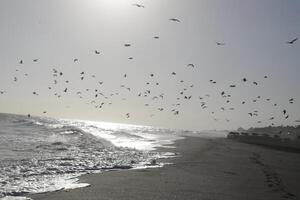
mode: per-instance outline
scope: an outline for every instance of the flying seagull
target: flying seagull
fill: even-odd
[[[224,46],[225,44],[226,43],[217,42],[215,43],[219,46]]]
[[[176,22],[181,22],[179,19],[175,18],[171,18],[168,20]]]
[[[95,54],[100,54],[100,52],[96,50],[95,51],[94,50]]]
[[[298,38],[296,38],[290,41],[285,42],[288,44],[292,44],[298,40]]]
[[[144,5],[135,3],[136,4],[131,4],[134,6],[141,8],[145,8],[145,6]]]
[[[194,64],[191,63],[186,66],[188,67],[193,67],[194,68],[195,67]]]

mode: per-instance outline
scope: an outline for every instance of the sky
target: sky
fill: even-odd
[[[102,121],[194,130],[247,128],[260,126],[279,125],[298,125],[295,121],[300,119],[300,40],[296,41],[292,44],[285,43],[300,36],[300,1],[292,0],[153,0],[28,0],[1,0],[0,5],[0,93],[0,112],[8,113],[27,114],[51,117]],[[180,19],[180,22],[168,20],[172,18]],[[140,4],[145,7],[138,7],[133,4]],[[216,45],[217,41],[226,45]],[[130,48],[123,45],[131,44]],[[293,97],[293,103],[288,102]],[[186,66],[191,63],[194,67]],[[288,111],[284,116],[283,110]],[[95,50],[101,53],[96,55]],[[57,70],[56,76],[53,69]]]

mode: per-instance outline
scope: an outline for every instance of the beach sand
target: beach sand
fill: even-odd
[[[173,151],[180,155],[176,158],[163,160],[163,162],[169,162],[174,163],[161,168],[133,170],[111,171],[98,174],[85,175],[80,178],[82,182],[90,183],[91,187],[81,188],[72,190],[30,195],[30,197],[36,200],[51,200],[55,199],[60,200],[130,200],[166,200],[170,199],[191,200],[195,199],[200,200],[266,200],[289,199],[300,199],[300,192],[299,188],[300,178],[300,154],[270,149],[259,146],[241,143],[223,138],[215,138],[215,139],[192,137],[187,138],[176,142],[176,149],[167,149],[167,151]]]

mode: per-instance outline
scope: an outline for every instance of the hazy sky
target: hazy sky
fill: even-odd
[[[300,36],[300,1],[292,0],[135,0],[0,0],[0,91],[5,91],[0,97],[0,112],[27,114],[64,118],[84,119],[190,129],[227,129],[240,127],[263,126],[272,124],[269,118],[274,117],[273,123],[277,125],[298,124],[293,121],[300,119],[300,40],[291,45],[285,43]],[[53,68],[64,74],[53,78]],[[282,113],[283,108],[287,110],[289,117],[287,121]],[[251,117],[247,114],[258,110],[258,116]],[[143,4],[145,8],[133,7],[134,3]],[[221,96],[221,91],[232,96],[225,98]],[[178,18],[181,22],[172,22],[169,18]],[[226,46],[217,46],[215,42],[224,42]],[[201,102],[205,102],[207,108],[201,109]],[[163,93],[164,98],[152,99]],[[145,91],[150,89],[151,93],[144,97]],[[294,98],[294,104],[289,103],[289,98]],[[179,111],[179,115],[174,115],[173,109]],[[124,47],[125,43],[130,43],[132,47]],[[186,66],[192,62],[196,68]],[[84,80],[79,79],[84,70]],[[231,84],[236,84],[236,88],[229,88]],[[96,99],[95,94],[101,92],[105,97],[99,94]],[[99,55],[95,54],[95,50],[101,51]],[[248,82],[241,82],[245,76]],[[184,96],[192,96],[189,101]],[[126,113],[130,113],[130,118],[126,118]],[[96,108],[103,102],[102,108]],[[32,95],[35,90],[39,95]],[[212,85],[211,79],[217,82]],[[79,62],[73,62],[76,57]],[[257,86],[251,82],[257,81]],[[23,59],[23,64],[18,63]]]

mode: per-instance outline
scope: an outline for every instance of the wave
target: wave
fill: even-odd
[[[28,118],[25,116],[0,114],[0,123],[1,127],[0,136],[0,145],[1,149],[0,158],[0,198],[6,196],[17,196],[29,193],[36,193],[59,190],[68,188],[81,187],[89,184],[78,183],[78,176],[88,173],[96,173],[108,170],[120,170],[145,167],[161,167],[163,164],[157,161],[160,158],[172,156],[161,152],[154,152],[155,148],[166,144],[170,144],[180,137],[162,129],[156,129],[149,127],[115,124],[98,122],[74,120],[59,120],[47,118],[32,117]]]

